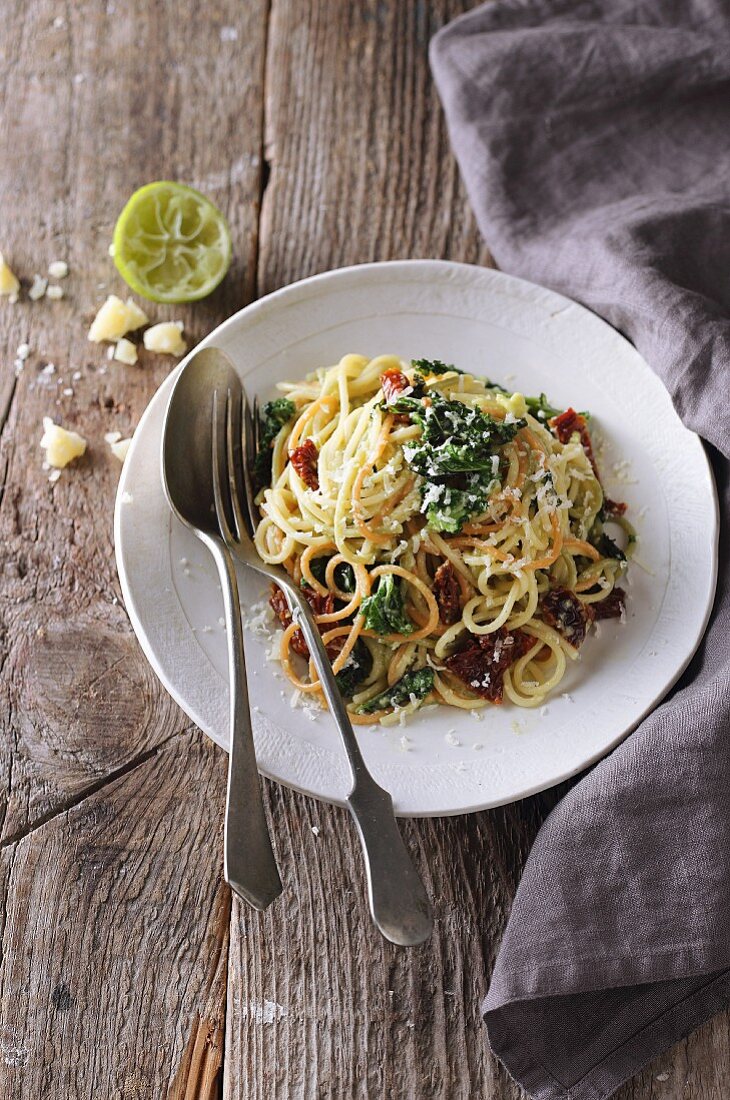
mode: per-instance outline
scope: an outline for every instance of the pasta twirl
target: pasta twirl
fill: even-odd
[[[435,360],[406,363],[391,355],[370,359],[352,354],[298,382],[280,384],[281,397],[265,407],[259,468],[261,521],[256,536],[257,551],[266,562],[281,563],[306,590],[354,721],[389,721],[430,701],[470,710],[508,700],[521,707],[538,707],[558,686],[595,620],[623,615],[625,595],[617,583],[627,567],[626,555],[605,527],[616,523],[634,542],[624,505],[606,499],[594,460],[586,414],[552,409],[544,397],[529,398]],[[298,689],[315,695],[320,690],[301,635],[291,623],[282,600],[272,601],[282,622],[281,655],[284,668]]]

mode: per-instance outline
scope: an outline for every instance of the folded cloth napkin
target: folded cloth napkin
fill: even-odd
[[[627,741],[572,789],[544,823],[529,857],[498,956],[484,1010],[491,1046],[513,1075],[533,1097],[600,1100],[657,1054],[730,1001],[730,397],[730,5],[724,0],[496,0],[450,23],[432,42],[431,61],[455,151],[482,231],[500,267],[559,290],[594,309],[628,336],[663,380],[684,423],[710,443],[721,505],[720,581],[711,623],[700,649],[678,686]]]

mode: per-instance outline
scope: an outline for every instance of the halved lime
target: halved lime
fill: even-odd
[[[231,241],[227,222],[218,208],[197,190],[177,182],[157,181],[141,187],[129,199],[116,223],[113,239],[113,253],[115,265],[130,288],[147,299],[158,302],[179,303],[202,299],[213,291],[225,276],[231,261]]]

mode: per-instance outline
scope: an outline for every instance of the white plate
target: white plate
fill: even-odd
[[[605,446],[599,461],[611,497],[627,500],[639,531],[638,562],[630,568],[628,622],[602,622],[598,638],[591,636],[545,714],[504,704],[473,715],[442,706],[410,721],[405,730],[357,727],[366,759],[376,779],[392,793],[398,814],[420,816],[462,813],[513,801],[560,782],[602,756],[635,727],[685,669],[702,635],[714,595],[717,561],[717,504],[712,475],[700,440],[682,426],[662,385],[630,344],[591,312],[552,292],[491,270],[434,260],[361,265],[310,278],[257,301],[225,322],[203,342],[225,348],[239,368],[250,393],[269,396],[276,381],[299,378],[317,366],[334,364],[345,352],[439,358],[529,394],[544,391],[556,405],[590,409]],[[117,561],[127,610],[145,653],[167,690],[194,721],[220,745],[227,745],[227,674],[221,598],[213,565],[202,545],[172,517],[164,497],[160,471],[161,427],[172,378],[168,378],[151,402],[135,434],[120,480],[115,519]],[[348,772],[333,723],[325,712],[314,721],[290,705],[290,686],[266,656],[268,642],[252,634],[246,642],[258,761],[264,774],[319,798],[340,803],[348,792]],[[242,602],[248,606],[262,597],[262,579],[241,572]]]

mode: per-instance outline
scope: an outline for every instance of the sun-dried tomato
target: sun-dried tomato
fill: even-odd
[[[289,458],[291,464],[304,483],[311,489],[315,490],[319,488],[318,473],[318,462],[319,452],[316,445],[312,439],[306,439],[301,445],[297,447],[290,453]]]
[[[329,592],[326,597],[308,587],[303,587],[302,592],[316,616],[332,614],[335,608],[335,596]],[[284,630],[292,623],[292,617],[284,593],[277,585],[272,584],[271,589],[270,605],[279,619]],[[291,649],[302,657],[309,658],[309,650],[301,630],[297,628],[293,633],[290,642]],[[331,628],[331,623],[319,624],[320,633],[324,633]],[[332,644],[335,655],[341,647],[336,645],[338,638]],[[327,648],[329,654],[330,648],[329,644]]]
[[[614,618],[621,618],[624,614],[626,599],[626,594],[624,590],[616,586],[605,599],[595,602],[590,605],[593,611],[596,620],[602,620]]]
[[[569,407],[566,411],[551,419],[548,422],[554,433],[562,444],[568,443],[574,433],[578,433],[580,441],[597,478],[599,477],[592,447],[592,443],[585,418],[573,409]]]
[[[588,628],[594,617],[592,605],[585,604],[569,589],[558,587],[550,590],[540,601],[539,609],[543,620],[559,632],[569,644],[578,649],[585,638]]]
[[[607,517],[617,518],[624,515],[628,507],[626,503],[614,501],[608,498],[604,498],[603,505],[603,511]]]
[[[460,587],[455,569],[452,563],[447,560],[436,571],[433,581],[433,592],[439,608],[439,617],[441,622],[448,625],[452,624],[460,618],[461,612]]]
[[[470,636],[462,649],[444,660],[445,666],[475,694],[499,705],[503,700],[504,676],[507,669],[534,644],[531,638],[519,630],[511,632],[503,628],[486,635]]]
[[[411,388],[411,384],[406,375],[398,369],[388,369],[381,376],[381,385],[385,399],[386,404],[393,404],[402,393]]]

